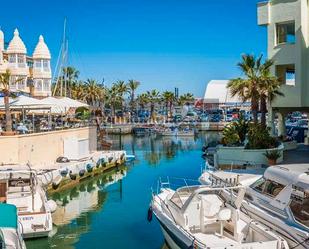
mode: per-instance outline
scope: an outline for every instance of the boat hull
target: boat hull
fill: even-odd
[[[270,228],[284,239],[286,240],[290,248],[292,248],[296,247],[299,249],[308,249],[309,245],[308,243],[303,243],[303,242],[306,238],[306,234],[301,234],[300,230],[296,229],[291,229],[291,227],[268,213],[257,207],[253,207],[252,204],[248,204],[246,201],[243,205],[243,206],[246,211],[252,219],[256,220]]]
[[[154,209],[154,214],[159,222],[160,224],[161,229],[165,239],[168,245],[171,249],[187,249],[193,244],[193,240],[185,234],[168,219],[162,215]],[[199,246],[194,248],[199,249]]]
[[[22,232],[23,238],[27,239],[36,238],[48,237],[49,234],[52,229],[52,218],[50,213],[44,213],[40,214],[28,214],[30,215],[19,214],[18,216],[19,221],[22,226]]]

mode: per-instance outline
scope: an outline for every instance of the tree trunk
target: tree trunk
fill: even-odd
[[[112,107],[111,110],[111,123],[113,123],[114,125],[115,121],[115,103],[114,103],[110,106]]]
[[[6,124],[6,130],[7,132],[11,132],[12,130],[12,121],[10,109],[9,104],[9,96],[7,95],[6,94],[4,98],[5,108]]]
[[[266,117],[267,107],[266,96],[261,96],[260,108],[261,112],[261,125],[264,127],[266,127]]]
[[[151,103],[150,115],[153,122],[154,122],[154,105],[155,104]]]
[[[131,104],[130,102],[131,108],[131,110],[132,114],[135,108],[134,107],[134,96],[135,98],[134,94],[135,95],[134,91],[132,91],[131,98]]]
[[[253,117],[253,121],[256,125],[258,121],[258,100],[256,98],[252,98],[251,101],[251,109]]]

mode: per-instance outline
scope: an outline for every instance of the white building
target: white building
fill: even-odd
[[[232,97],[227,87],[229,80],[211,80],[207,85],[203,101],[204,105],[209,108],[211,109],[215,108],[228,107],[241,107],[248,104],[245,103],[237,96]]]
[[[15,29],[13,38],[5,49],[4,33],[0,30],[0,73],[4,73],[8,68],[11,74],[10,89],[13,92],[21,92],[30,93],[36,96],[51,96],[51,79],[52,79],[50,63],[51,56],[48,48],[44,41],[43,36],[40,36],[32,56],[27,56],[27,50],[24,43],[20,37],[17,29]]]
[[[269,126],[273,128],[274,113],[277,113],[279,117],[279,135],[285,135],[285,118],[288,113],[294,111],[298,111],[309,112],[309,66],[308,62],[309,56],[309,9],[307,0],[271,0],[273,1],[263,2],[258,4],[258,24],[267,27],[268,39],[268,57],[274,60],[275,65],[272,70],[273,74],[279,77],[283,84],[281,90],[285,96],[276,98],[269,110]]]

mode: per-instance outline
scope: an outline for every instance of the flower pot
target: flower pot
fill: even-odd
[[[273,166],[276,165],[277,160],[275,159],[268,159],[268,162],[269,166]]]

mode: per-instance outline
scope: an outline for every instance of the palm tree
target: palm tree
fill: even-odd
[[[5,111],[6,121],[6,130],[7,132],[11,132],[12,130],[12,121],[10,109],[9,104],[10,88],[10,84],[11,74],[9,70],[5,70],[7,71],[4,73],[0,74],[0,90],[1,92],[4,96]]]
[[[242,57],[242,61],[238,63],[238,66],[244,74],[244,78],[238,78],[230,80],[227,87],[228,87],[232,96],[239,96],[244,102],[250,100],[251,100],[251,110],[253,115],[253,119],[254,123],[257,123],[257,112],[258,114],[260,96],[259,89],[259,85],[261,84],[262,78],[261,72],[263,68],[262,59],[262,55],[257,58],[253,55],[243,54]]]
[[[162,93],[162,98],[165,103],[166,107],[167,114],[167,118],[172,116],[172,107],[175,100],[175,96],[173,92],[169,91],[166,91]]]
[[[80,81],[73,83],[71,87],[71,97],[74,99],[83,101],[85,100],[86,88],[84,84],[84,82]]]
[[[181,95],[178,99],[178,104],[180,105],[184,105],[185,103],[194,101],[194,97],[192,93],[188,93]]]
[[[87,79],[85,82],[85,93],[84,97],[88,104],[92,105],[94,107],[99,107],[100,103],[104,97],[105,90],[98,84],[96,80],[92,79]]]
[[[129,89],[125,82],[121,80],[118,80],[117,82],[112,85],[116,88],[113,90],[116,90],[119,98],[120,98],[121,102],[121,109],[123,112],[123,108],[124,96],[125,95],[129,92]]]
[[[147,97],[150,104],[150,115],[152,120],[155,120],[155,115],[154,111],[156,103],[160,100],[160,92],[154,89],[155,90],[147,91]]]
[[[132,79],[128,81],[128,84],[127,84],[130,95],[130,101],[131,113],[134,109],[135,93],[140,84],[140,82]]]
[[[145,109],[145,106],[149,103],[149,99],[147,94],[145,93],[143,93],[137,96],[137,100],[139,104],[142,109]]]
[[[262,126],[266,127],[266,121],[267,105],[270,106],[270,105],[274,99],[278,96],[284,96],[284,95],[279,89],[282,83],[277,77],[271,75],[270,71],[270,67],[274,64],[272,60],[268,60],[264,63],[263,67],[264,67],[261,73],[262,79],[259,86],[260,96],[260,104],[261,118],[261,122]]]
[[[120,97],[117,86],[114,83],[110,89],[106,89],[106,94],[107,102],[109,105],[111,109],[112,122],[114,122],[115,114],[116,110],[116,106],[121,103],[122,103],[122,99]]]

